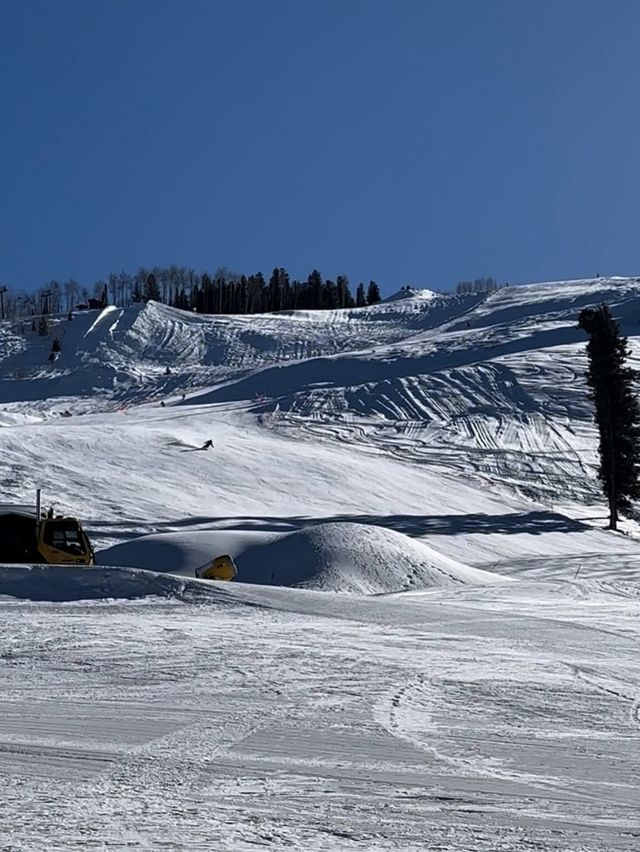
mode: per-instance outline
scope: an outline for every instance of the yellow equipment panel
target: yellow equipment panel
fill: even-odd
[[[230,581],[237,575],[237,568],[231,556],[225,554],[217,557],[200,568],[196,569],[196,577],[203,579]]]

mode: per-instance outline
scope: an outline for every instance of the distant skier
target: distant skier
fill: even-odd
[[[165,406],[165,402],[163,401],[161,401],[160,405],[164,408]]]
[[[203,450],[208,450],[209,448],[213,448],[214,445],[212,440],[207,440],[200,449]]]
[[[186,394],[184,393],[182,393],[181,398],[182,401],[184,401],[186,397]]]

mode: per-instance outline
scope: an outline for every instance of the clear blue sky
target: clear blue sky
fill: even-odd
[[[490,275],[510,282],[600,274],[640,274],[640,2],[633,0],[112,0],[0,0],[0,282],[20,288],[71,277],[88,284],[114,270],[174,262],[202,269],[224,265],[247,273],[283,265],[295,276],[305,276],[315,266],[328,278],[344,271],[352,281],[376,279],[387,293],[406,283],[446,289],[462,278]]]

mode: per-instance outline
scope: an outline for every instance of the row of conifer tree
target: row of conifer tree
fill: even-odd
[[[375,304],[381,300],[380,289],[376,282],[359,283],[353,293],[346,275],[339,275],[334,279],[324,279],[318,270],[313,270],[305,280],[291,279],[285,268],[274,268],[268,279],[260,272],[247,276],[234,273],[222,267],[214,273],[199,273],[184,267],[170,266],[166,267],[141,268],[134,274],[123,272],[110,274],[107,279],[96,282],[92,290],[81,286],[72,279],[62,283],[53,281],[28,294],[5,293],[3,311],[6,318],[65,313],[81,305],[95,307],[113,304],[124,307],[137,302],[156,301],[185,310],[206,314],[245,314],[302,309],[330,309],[359,307]]]

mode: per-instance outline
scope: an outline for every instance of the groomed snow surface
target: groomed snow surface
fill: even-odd
[[[446,297],[427,290],[406,291],[374,308],[243,317],[196,317],[155,304],[79,314],[53,325],[63,352],[50,364],[51,341],[8,323],[0,325],[0,425],[3,501],[32,502],[35,488],[81,519],[98,550],[96,567],[0,566],[0,851],[107,849],[180,850],[566,850],[596,852],[640,849],[640,545],[632,519],[621,534],[608,533],[595,473],[597,443],[584,381],[584,341],[576,326],[579,309],[607,300],[635,350],[640,332],[640,283],[634,279],[599,279],[506,288],[490,296]],[[240,573],[233,584],[197,580],[194,569],[223,552],[232,555]]]

